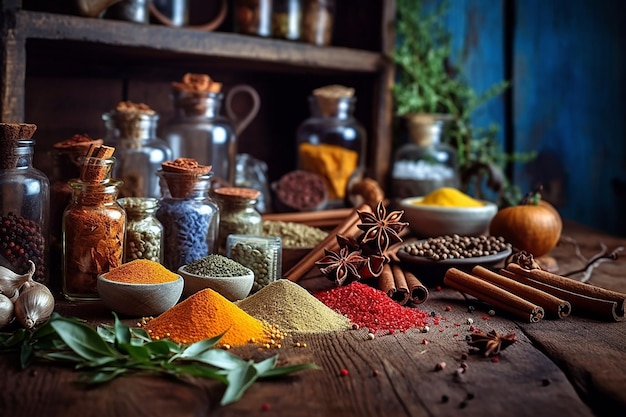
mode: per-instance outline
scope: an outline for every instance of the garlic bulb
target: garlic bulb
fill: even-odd
[[[6,296],[0,293],[0,329],[5,327],[12,321],[13,317],[14,309],[14,305],[12,301]]]
[[[18,274],[3,266],[0,266],[0,294],[3,294],[14,301],[18,296],[20,287],[25,283],[31,279],[35,272],[36,266],[30,259],[28,262],[30,266],[28,272],[22,275]]]
[[[15,316],[20,324],[24,327],[29,329],[47,321],[54,310],[55,303],[53,295],[45,285],[35,281],[29,281],[24,285],[20,294],[15,303]]]

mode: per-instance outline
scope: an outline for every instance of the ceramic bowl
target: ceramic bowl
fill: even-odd
[[[160,314],[177,304],[181,297],[184,283],[183,278],[179,276],[177,280],[169,282],[153,284],[147,284],[127,283],[110,280],[106,278],[106,274],[98,276],[97,283],[97,287],[100,298],[105,305],[113,311],[119,314],[136,317],[155,316]]]
[[[403,220],[409,222],[409,226],[412,232],[419,238],[425,238],[456,234],[467,236],[477,236],[487,232],[491,220],[496,214],[498,209],[495,203],[487,201],[483,201],[484,205],[479,207],[444,207],[429,205],[416,205],[415,203],[421,201],[423,197],[411,197],[402,199],[399,203],[399,208],[404,211]]]
[[[254,281],[254,275],[253,271],[248,269],[249,273],[241,276],[227,277],[211,277],[190,273],[185,270],[186,265],[182,265],[178,270],[179,275],[181,275],[184,281],[183,297],[187,297],[197,292],[206,288],[210,288],[217,292],[230,301],[235,301],[240,300],[248,296],[252,288]]]

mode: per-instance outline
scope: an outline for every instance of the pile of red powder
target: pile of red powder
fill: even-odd
[[[344,315],[360,327],[367,327],[370,332],[383,331],[405,331],[412,328],[422,328],[426,325],[429,314],[414,308],[402,306],[393,300],[380,290],[359,282],[353,282],[346,286],[340,286],[315,293],[315,297],[332,309]]]

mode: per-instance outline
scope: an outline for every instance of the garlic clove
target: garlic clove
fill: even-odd
[[[53,295],[45,285],[35,281],[29,281],[24,287],[19,296],[15,302],[15,316],[20,324],[25,328],[30,329],[48,320],[54,310],[55,303]]]
[[[23,284],[32,279],[36,269],[36,265],[29,259],[29,270],[24,274],[18,274],[10,269],[0,265],[0,294],[4,294],[11,299],[19,295],[19,290]]]
[[[0,330],[6,326],[13,320],[14,315],[14,303],[6,296],[0,293]]]

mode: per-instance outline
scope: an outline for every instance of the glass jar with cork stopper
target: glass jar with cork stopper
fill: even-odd
[[[62,223],[63,253],[63,296],[69,300],[98,300],[97,277],[122,264],[124,251],[124,241],[126,226],[126,211],[116,202],[122,181],[111,177],[111,173],[116,159],[113,157],[114,147],[103,146],[92,146],[84,159],[79,178],[68,181],[72,191],[72,200],[64,211]]]
[[[113,176],[124,181],[119,192],[121,197],[143,197],[160,198],[159,182],[156,173],[162,162],[172,159],[172,152],[168,144],[163,140],[157,137],[156,132],[159,115],[146,104],[127,101],[122,101],[112,110],[102,115],[106,130],[105,145],[116,148],[116,162],[114,167]]]
[[[50,187],[49,180],[44,173],[33,167],[34,143],[32,137],[38,127],[34,124],[20,123],[0,123],[0,265],[10,269],[19,274],[25,274],[30,268],[29,260],[33,262],[36,268],[33,277],[36,281],[47,283],[48,277],[47,258]]]
[[[163,265],[172,271],[176,271],[182,266],[215,252],[218,227],[219,223],[219,208],[213,201],[209,194],[212,176],[211,167],[199,164],[196,160],[189,158],[177,158],[176,160],[163,162],[161,169],[157,173],[160,180],[163,195],[159,202],[159,207],[155,215],[164,227],[163,243]]]
[[[346,192],[349,180],[363,170],[365,165],[366,145],[366,131],[353,115],[356,101],[353,88],[337,85],[330,85],[313,90],[309,100],[311,116],[300,124],[296,132],[298,169],[315,173],[324,178],[328,188],[328,197],[327,208],[335,208],[345,206]]]
[[[139,259],[145,259],[157,262],[162,263],[163,259],[163,226],[156,216],[159,205],[158,199],[146,197],[125,197],[118,200],[119,204],[125,209],[127,216],[127,222],[125,238],[125,246],[124,263]]]
[[[60,291],[62,268],[61,262],[62,256],[62,219],[64,211],[71,201],[72,189],[69,184],[70,180],[79,178],[83,161],[91,145],[99,146],[103,144],[103,139],[95,139],[85,134],[74,134],[69,138],[52,145],[52,169],[50,179],[50,267],[51,278],[58,277],[57,283],[50,280],[52,284],[57,284]]]
[[[226,97],[222,91],[222,83],[217,82],[206,74],[186,73],[180,82],[173,82],[171,96],[175,111],[174,116],[160,131],[161,136],[172,150],[172,159],[183,158],[192,158],[202,165],[212,166],[213,183],[234,185],[235,181],[237,138],[256,116],[260,106],[260,99],[256,90],[247,85],[238,85],[231,88]],[[232,99],[241,92],[249,96],[252,104],[248,112],[239,117],[233,112]],[[225,99],[227,118],[221,114],[222,105]]]

